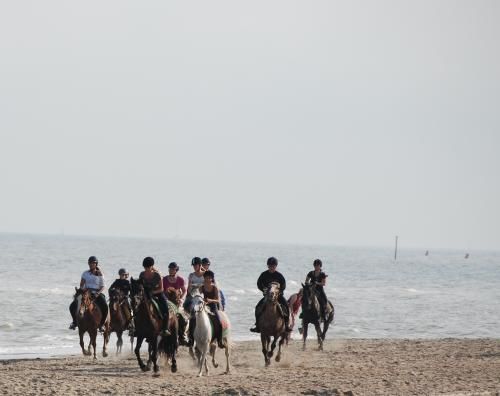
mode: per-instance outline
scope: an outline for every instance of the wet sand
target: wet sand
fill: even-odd
[[[260,342],[239,342],[234,345],[231,358],[231,374],[225,375],[225,358],[223,352],[218,351],[216,356],[220,364],[216,369],[209,363],[210,376],[196,377],[198,371],[184,346],[180,348],[177,373],[171,373],[165,361],[161,360],[160,377],[153,377],[151,372],[141,372],[135,359],[128,350],[118,357],[114,355],[114,345],[110,349],[110,356],[104,359],[100,354],[95,362],[91,357],[73,356],[50,359],[0,360],[0,393],[11,395],[85,395],[92,394],[125,395],[149,394],[216,395],[415,395],[500,395],[500,340],[496,339],[388,340],[352,340],[328,340],[323,352],[317,351],[314,340],[308,340],[308,348],[303,352],[301,341],[291,341],[289,346],[284,348],[281,362],[277,363],[273,360],[270,367],[265,368]]]

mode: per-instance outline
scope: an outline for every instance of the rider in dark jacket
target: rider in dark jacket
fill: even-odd
[[[286,281],[282,274],[277,271],[276,270],[279,261],[274,257],[270,257],[267,261],[268,270],[261,273],[257,281],[257,286],[259,290],[264,291],[273,282],[279,283],[280,287],[280,293],[278,299],[283,312],[285,325],[285,331],[289,332],[292,330],[289,326],[289,311],[287,302],[283,295],[283,293],[286,287]],[[262,298],[257,305],[255,309],[256,323],[258,323],[258,319],[262,311],[262,306],[264,303],[264,298]],[[253,328],[249,330],[253,332],[261,332],[257,325]]]

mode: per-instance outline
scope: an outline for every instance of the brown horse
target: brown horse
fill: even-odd
[[[122,336],[123,332],[129,328],[131,317],[131,312],[129,311],[129,307],[127,303],[127,297],[122,290],[116,289],[110,292],[109,310],[110,314],[110,327],[109,331],[106,335],[108,338],[108,343],[111,332],[115,332],[117,336],[117,349],[116,354],[118,355],[121,351],[123,343]],[[131,349],[133,349],[134,336],[130,335]]]
[[[178,344],[177,338],[178,334],[178,327],[176,315],[169,315],[169,326],[170,336],[164,337],[158,342],[162,326],[162,321],[158,312],[145,290],[141,279],[137,280],[131,278],[131,289],[132,305],[134,313],[135,333],[137,340],[136,346],[134,351],[136,355],[141,370],[149,372],[152,361],[153,365],[154,375],[159,375],[159,367],[157,363],[158,351],[164,352],[171,361],[171,372],[177,372],[176,355]],[[149,344],[148,351],[149,357],[146,365],[142,360],[140,354],[140,349],[144,340]]]
[[[281,358],[281,349],[289,334],[285,330],[285,322],[280,308],[278,299],[280,292],[280,283],[272,282],[269,287],[264,292],[264,301],[261,313],[257,321],[257,326],[260,330],[261,336],[262,350],[265,360],[266,367],[270,365],[274,350],[278,341],[278,352],[275,359],[278,363]],[[273,341],[271,345],[271,337],[273,337]]]
[[[328,329],[334,318],[335,311],[333,304],[329,301],[327,301],[326,317],[322,318],[319,301],[316,292],[316,287],[314,283],[302,284],[303,288],[302,309],[302,325],[303,347],[304,351],[306,348],[306,343],[308,332],[308,324],[312,323],[315,327],[317,335],[318,350],[323,350],[323,343]],[[320,322],[323,322],[323,329],[321,329]]]
[[[102,313],[98,306],[94,301],[95,297],[88,288],[84,290],[74,288],[76,289],[76,293],[75,297],[78,301],[76,317],[80,340],[80,344],[83,354],[87,356],[91,356],[90,348],[92,345],[94,359],[97,359],[96,352],[96,341],[98,329],[102,317]],[[107,356],[106,348],[108,339],[106,334],[109,330],[109,320],[106,320],[104,327],[105,328],[103,349],[103,357]],[[85,332],[89,332],[90,340],[87,351],[86,349],[85,351],[83,339]]]

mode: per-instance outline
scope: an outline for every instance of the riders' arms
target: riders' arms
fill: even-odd
[[[220,304],[220,299],[218,287],[214,286],[214,294],[218,297],[211,299],[213,298],[209,298],[205,297],[204,299],[207,304],[211,303],[215,303]]]
[[[269,285],[265,284],[264,277],[264,273],[262,273],[259,277],[257,281],[257,288],[261,291],[262,291]]]
[[[185,297],[186,293],[186,291],[187,291],[185,286],[184,285],[179,289],[181,293],[180,294],[180,299],[183,299]]]
[[[81,279],[80,286],[80,290],[81,288],[82,290],[85,285],[85,281],[82,277]]]

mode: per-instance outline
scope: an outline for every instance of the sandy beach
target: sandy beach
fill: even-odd
[[[224,375],[225,363],[223,353],[218,350],[217,357],[220,364],[218,368],[210,367],[210,376],[196,377],[197,371],[185,348],[181,348],[178,361],[179,371],[173,375],[163,361],[160,377],[153,377],[151,372],[144,373],[139,370],[135,358],[127,352],[117,357],[112,346],[110,356],[106,358],[99,356],[97,360],[81,356],[73,356],[49,359],[0,360],[0,387],[2,394],[45,395],[76,395],[99,394],[125,395],[144,394],[229,395],[287,395],[292,394],[315,395],[410,395],[434,394],[439,395],[500,395],[500,340],[495,339],[389,340],[352,340],[331,340],[326,343],[324,352],[317,351],[313,342],[309,340],[307,352],[302,352],[300,341],[292,341],[285,349],[281,363],[273,362],[269,368],[265,368],[259,342],[239,342],[234,345],[231,358],[231,374]]]

